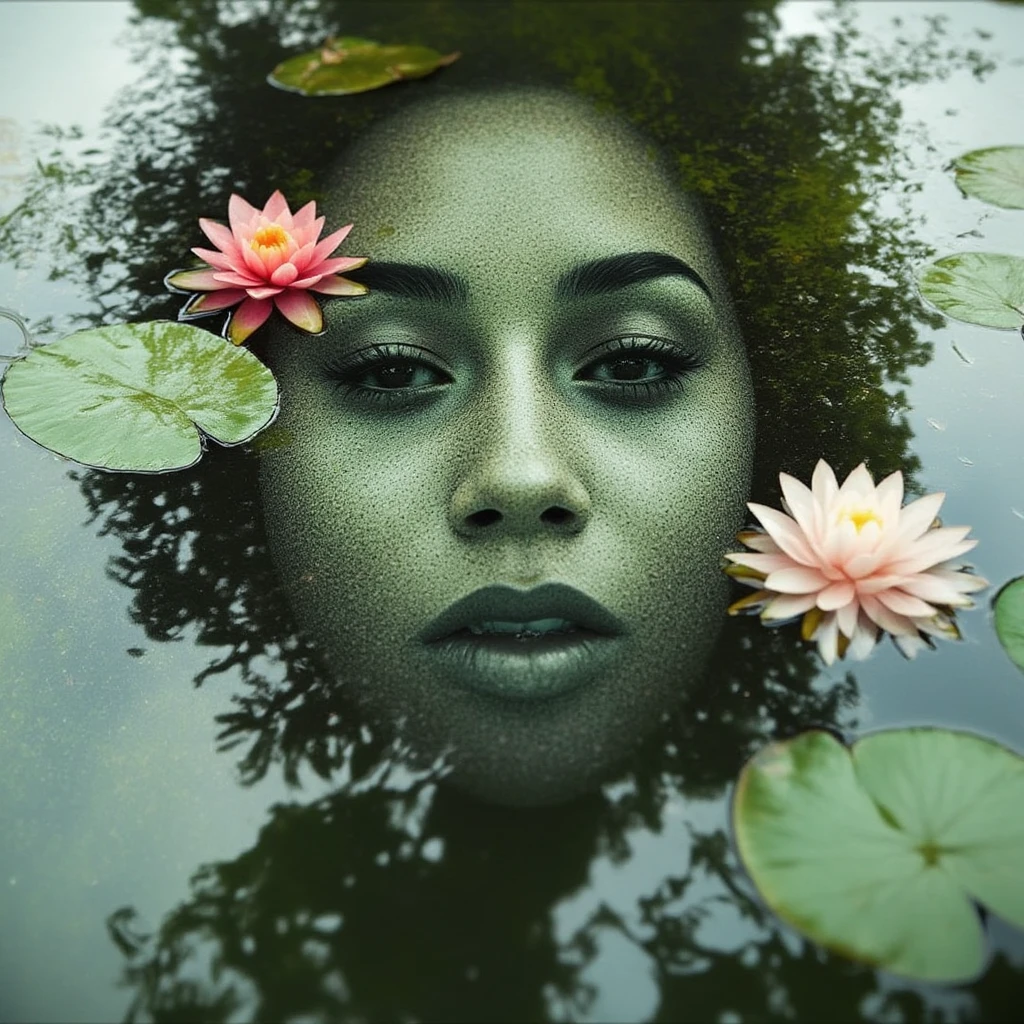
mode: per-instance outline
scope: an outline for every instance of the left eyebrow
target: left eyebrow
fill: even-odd
[[[694,268],[677,257],[662,252],[636,252],[616,255],[578,264],[572,267],[559,278],[556,284],[556,296],[560,298],[579,298],[609,293],[638,283],[669,276],[682,277],[694,283],[711,299],[711,291],[707,284]]]

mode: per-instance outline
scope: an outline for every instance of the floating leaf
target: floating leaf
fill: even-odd
[[[347,95],[376,89],[404,79],[420,78],[454,62],[461,55],[457,52],[444,55],[430,47],[410,45],[382,45],[374,41],[357,37],[330,38],[321,48],[291,58],[277,65],[268,77],[269,84],[305,95]]]
[[[254,355],[192,325],[161,321],[89,329],[35,349],[9,367],[3,381],[3,404],[14,422],[28,437],[58,454],[91,467],[110,470],[154,472],[184,468],[198,461],[204,449],[200,431],[227,446],[245,442],[274,419],[279,394],[274,376]]]
[[[1007,654],[1020,669],[1024,672],[1024,577],[1019,577],[1010,581],[999,591],[994,600],[994,616],[996,633]]]
[[[1024,322],[1024,258],[996,253],[967,252],[943,257],[924,267],[918,272],[918,282],[922,296],[949,317],[978,325],[1009,329],[1020,328]]]
[[[813,731],[765,748],[742,769],[733,806],[733,825],[741,857],[763,898],[776,913],[813,940],[844,955],[917,979],[949,982],[966,980],[980,973],[985,961],[985,939],[973,899],[1012,923],[1024,928],[1024,813],[1024,759],[993,742],[966,733],[924,728],[884,731],[861,739],[849,750],[827,732]]]
[[[1005,208],[1024,209],[1024,146],[1003,146],[975,150],[964,154],[953,161],[956,185],[967,195],[974,196],[990,204]]]

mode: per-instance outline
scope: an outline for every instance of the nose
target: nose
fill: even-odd
[[[582,454],[568,420],[570,409],[536,383],[536,373],[524,372],[493,382],[492,392],[501,392],[482,402],[473,423],[474,444],[450,501],[449,520],[452,528],[460,537],[481,539],[514,536],[525,538],[566,537],[582,532],[591,515],[591,497],[576,468]]]

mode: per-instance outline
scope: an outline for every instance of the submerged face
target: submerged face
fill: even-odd
[[[719,562],[741,521],[751,467],[753,410],[747,363],[714,253],[694,208],[625,129],[569,98],[527,92],[423,103],[378,127],[348,159],[328,209],[328,224],[355,222],[346,250],[372,259],[356,276],[371,286],[368,297],[325,303],[326,332],[315,339],[281,326],[268,342],[268,356],[283,388],[280,428],[290,443],[263,456],[262,485],[269,542],[301,626],[318,642],[330,669],[377,723],[392,723],[426,758],[448,750],[455,783],[487,799],[512,803],[545,803],[583,792],[652,729],[703,672],[725,610],[726,584]]]

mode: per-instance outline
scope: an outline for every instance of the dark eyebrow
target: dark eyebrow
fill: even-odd
[[[466,300],[468,292],[465,280],[457,275],[436,266],[372,260],[362,267],[344,274],[348,278],[368,286],[372,292],[377,291],[403,297],[447,303]]]
[[[575,265],[559,277],[554,291],[558,298],[580,298],[612,292],[631,285],[668,276],[682,277],[693,282],[711,298],[710,289],[704,280],[689,264],[671,254],[656,252],[634,252],[596,259]],[[469,297],[467,283],[462,277],[442,268],[427,264],[414,264],[372,260],[362,267],[348,272],[345,276],[368,286],[371,290],[408,298],[446,303],[463,302]]]
[[[559,278],[556,287],[556,295],[560,298],[578,298],[609,293],[631,285],[667,276],[680,276],[694,283],[711,298],[710,288],[696,270],[682,260],[667,253],[655,252],[633,252],[602,258],[575,265]]]

